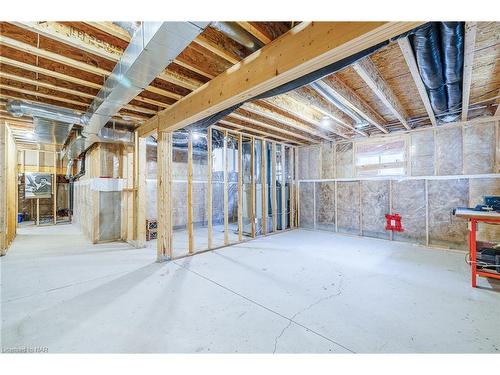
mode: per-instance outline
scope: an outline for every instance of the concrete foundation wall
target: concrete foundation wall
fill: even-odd
[[[319,146],[301,148],[299,152],[300,205],[300,227],[341,232],[425,245],[458,249],[467,249],[467,222],[452,215],[452,210],[457,207],[472,207],[483,202],[483,195],[500,195],[498,122],[473,123],[414,132],[402,135],[407,141],[406,176],[369,178],[357,178],[354,164],[356,144],[364,140],[334,144],[326,143]],[[477,239],[487,241],[500,241],[500,231],[495,225],[480,224]],[[388,212],[401,214],[404,231],[391,233],[385,230],[385,216]],[[379,142],[390,141],[392,137],[379,138]]]

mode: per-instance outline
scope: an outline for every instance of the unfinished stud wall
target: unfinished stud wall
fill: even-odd
[[[329,142],[299,149],[299,171],[300,186],[299,207],[300,227],[327,230],[431,246],[459,249],[467,249],[467,224],[465,220],[454,217],[451,210],[457,207],[472,207],[482,202],[483,195],[500,195],[499,124],[495,121],[481,123],[473,122],[411,132],[403,135],[407,148],[405,164],[406,176],[386,176],[362,178],[356,176],[355,155],[356,144],[366,142],[362,140],[333,144]],[[404,232],[391,233],[385,230],[385,213],[396,213],[401,214]],[[477,239],[500,241],[500,231],[493,225],[480,224]],[[388,142],[395,138],[389,136],[377,138],[381,143]]]
[[[1,124],[0,129],[0,255],[5,255],[9,246],[15,237],[17,228],[17,151],[14,139],[10,130],[5,124]]]
[[[158,212],[158,260],[162,261],[241,242],[259,235],[295,227],[297,223],[296,159],[297,155],[296,148],[279,143],[265,141],[258,137],[248,136],[236,131],[211,126],[207,129],[185,132],[160,133],[158,140],[158,187],[163,190],[158,194],[158,202],[161,208]]]
[[[4,255],[8,247],[6,237],[6,222],[7,224],[6,215],[6,186],[7,182],[6,175],[6,145],[7,127],[3,123],[0,129],[0,255]]]

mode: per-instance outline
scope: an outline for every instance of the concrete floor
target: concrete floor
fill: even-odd
[[[155,249],[134,249],[122,242],[91,246],[73,225],[59,225],[54,227],[22,228],[8,255],[0,260],[1,278],[2,348],[44,346],[51,352],[236,352],[293,353],[316,352],[322,353],[469,352],[498,352],[500,348],[500,287],[481,278],[480,285],[491,289],[472,289],[469,284],[469,272],[462,253],[429,249],[387,241],[300,230],[275,235],[168,263],[154,263]]]

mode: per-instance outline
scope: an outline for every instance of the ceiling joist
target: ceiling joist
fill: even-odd
[[[398,39],[398,44],[403,55],[419,94],[429,118],[433,126],[437,126],[436,118],[429,99],[427,91],[420,75],[417,63],[408,37]]]
[[[151,132],[155,126],[159,126],[159,131],[174,131],[246,100],[332,63],[410,30],[422,23],[416,22],[336,22],[322,23],[304,22],[294,28],[294,33],[287,33],[261,49],[258,54],[252,54],[211,81],[177,102],[169,108],[158,113],[154,118],[142,125],[141,133]],[[325,35],[332,35],[336,37],[325,38]],[[269,65],[270,60],[275,63]]]
[[[467,121],[468,117],[470,92],[472,80],[472,72],[474,56],[477,25],[477,22],[466,22],[465,25],[464,48],[463,82],[462,93],[462,110],[461,117],[462,121]]]
[[[380,130],[387,135],[388,129],[384,126],[385,122],[384,118],[379,114],[354,91],[335,75],[332,75],[322,80],[331,90],[332,95],[341,103],[348,108],[363,117],[366,121]]]
[[[353,66],[353,68],[375,94],[403,125],[406,129],[410,130],[412,128],[408,125],[407,120],[408,116],[404,108],[390,87],[381,75],[378,70],[369,57],[366,57],[356,62]]]

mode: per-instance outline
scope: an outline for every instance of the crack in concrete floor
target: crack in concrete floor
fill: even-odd
[[[292,323],[303,328],[312,333],[330,342],[335,345],[344,349],[351,353],[355,353],[356,352],[330,338],[292,319],[294,319],[297,315],[328,299],[341,294],[341,288],[342,282],[339,283],[339,290],[335,293],[329,296],[323,297],[313,303],[304,309],[301,310],[290,318],[248,297],[239,293],[224,285],[223,285],[216,281],[191,269],[175,261],[171,261],[175,264],[181,268],[198,276],[230,292],[264,309],[289,321],[282,333],[291,326]],[[276,341],[275,343],[275,351],[276,349]],[[281,333],[278,337],[282,336]]]
[[[342,294],[342,290],[343,274],[338,275],[341,276],[337,292],[321,298],[295,313],[289,320],[288,324],[284,327],[279,335],[275,339],[273,354],[275,354],[277,349],[279,339],[282,337],[285,332],[291,325],[295,318],[299,315],[307,311],[313,307],[321,303],[334,297]],[[354,353],[351,349],[350,352]],[[345,348],[348,350],[350,349]]]

